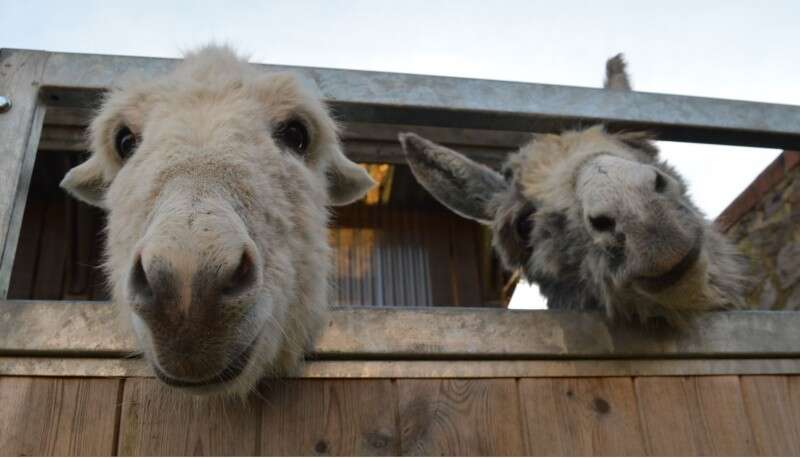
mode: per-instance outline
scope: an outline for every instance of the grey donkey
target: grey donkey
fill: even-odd
[[[502,174],[410,132],[399,136],[414,176],[432,195],[457,214],[492,227],[493,245],[508,270],[521,270],[528,281],[538,284],[551,309],[604,310],[610,318],[662,318],[677,326],[692,312],[742,306],[746,263],[725,238],[713,228],[688,195],[687,184],[675,169],[661,160],[650,135],[640,132],[608,133],[602,125],[585,129],[537,136],[505,161]],[[621,54],[607,61],[605,88],[611,90],[631,90],[625,62]]]

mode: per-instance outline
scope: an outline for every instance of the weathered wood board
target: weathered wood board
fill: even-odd
[[[292,379],[267,382],[245,404],[239,400],[199,399],[172,390],[149,378],[120,379],[0,377],[0,455],[113,455],[595,455],[798,455],[798,415],[800,404],[800,376],[751,376],[647,377],[588,377],[473,379]]]
[[[122,382],[118,379],[100,379],[82,378],[78,379],[15,377],[1,377],[0,382],[0,455],[6,456],[11,455],[110,455],[115,453],[119,387]]]

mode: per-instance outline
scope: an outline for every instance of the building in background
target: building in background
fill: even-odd
[[[800,309],[800,152],[784,150],[716,219],[717,226],[732,239],[743,253],[750,259],[751,265],[748,301],[755,307],[763,309]]]

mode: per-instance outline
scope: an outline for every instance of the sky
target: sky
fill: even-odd
[[[179,58],[182,52],[211,41],[227,43],[251,56],[253,62],[453,76],[592,87],[601,86],[604,60],[620,51],[626,54],[634,90],[800,105],[800,1],[569,1],[380,1],[150,1],[79,1],[0,0],[0,47],[36,49],[55,51]],[[778,150],[660,142],[663,157],[688,179],[696,203],[713,219],[778,155]],[[539,308],[544,303],[533,288],[519,286],[512,302],[513,308]]]

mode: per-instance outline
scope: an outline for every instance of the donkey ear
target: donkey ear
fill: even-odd
[[[607,60],[606,65],[606,74],[604,84],[605,89],[628,91],[632,90],[629,76],[627,70],[627,64],[622,53],[620,53]]]
[[[350,160],[340,151],[336,151],[333,155],[334,159],[328,171],[328,189],[331,204],[335,206],[341,206],[349,204],[363,197],[376,183],[365,169]]]
[[[464,217],[476,220],[484,224],[490,224],[494,215],[488,204],[494,195],[505,190],[507,186],[502,175],[483,165],[475,162],[457,152],[432,142],[412,133],[402,133],[399,137],[411,169],[418,182],[424,187],[440,202],[456,213]]]
[[[60,183],[60,187],[76,198],[91,205],[105,209],[104,197],[110,183],[105,178],[102,167],[97,156],[93,155],[92,157],[83,163],[73,168],[68,172]]]

